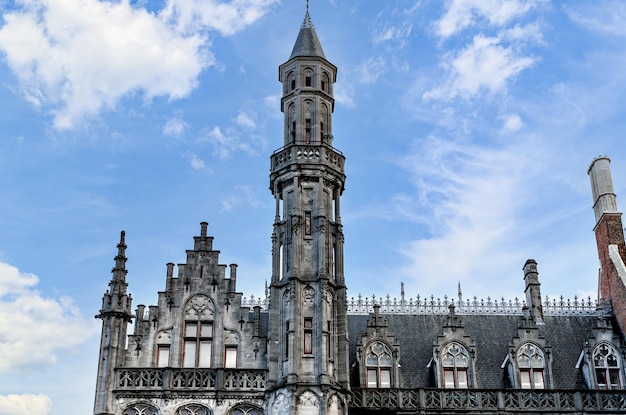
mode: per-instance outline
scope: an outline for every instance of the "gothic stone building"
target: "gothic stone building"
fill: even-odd
[[[625,333],[626,325],[626,247],[621,219],[613,191],[608,157],[595,158],[590,168],[600,266],[599,300],[542,301],[536,261],[528,259],[523,268],[525,302],[464,300],[436,299],[398,300],[367,298],[347,300],[340,201],[345,181],[343,154],[333,147],[332,118],[337,68],[326,58],[307,12],[290,58],[278,70],[283,89],[281,109],[284,114],[283,146],[271,155],[270,188],[276,203],[272,240],[272,275],[265,299],[247,301],[237,289],[237,265],[223,266],[204,222],[183,265],[167,264],[164,290],[158,293],[157,305],[132,309],[126,279],[125,234],[121,234],[111,280],[98,315],[102,325],[94,414],[125,415],[335,415],[386,413],[403,414],[626,413]],[[133,320],[135,329],[129,336],[126,329]]]

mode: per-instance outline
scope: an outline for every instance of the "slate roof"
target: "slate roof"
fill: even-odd
[[[320,57],[326,59],[324,52],[313,25],[310,15],[307,11],[296,41],[290,57],[290,59],[297,57]]]
[[[431,372],[427,365],[433,357],[433,345],[442,333],[446,315],[414,315],[386,314],[382,316],[388,321],[388,332],[394,334],[400,345],[400,388],[421,388],[434,387]],[[475,370],[476,388],[497,389],[509,387],[505,370],[501,367],[509,351],[509,343],[518,333],[521,317],[517,315],[460,315],[465,332],[476,343]],[[575,367],[583,347],[584,341],[591,335],[597,319],[596,315],[573,315],[571,316],[544,316],[545,325],[539,327],[539,334],[547,340],[552,349],[552,389],[577,389],[586,388],[581,371]],[[350,366],[352,371],[359,371],[356,362],[356,342],[366,330],[369,315],[348,315],[348,326],[350,341]],[[355,387],[359,373],[350,373]]]

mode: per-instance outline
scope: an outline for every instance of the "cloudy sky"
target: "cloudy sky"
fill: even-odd
[[[94,320],[109,279],[120,231],[126,230],[130,290],[136,304],[153,304],[164,283],[167,262],[181,263],[205,220],[224,264],[239,263],[239,289],[247,296],[261,294],[270,273],[270,237],[275,205],[268,189],[269,156],[283,141],[277,66],[287,60],[305,12],[305,0],[3,0],[0,6],[0,415],[91,414],[99,338],[99,320]],[[481,0],[311,0],[311,15],[328,59],[340,68],[335,90],[334,145],[346,155],[347,184],[341,205],[346,237],[346,273],[350,295],[398,295],[404,281],[407,297],[455,295],[460,281],[464,297],[523,298],[522,266],[528,257],[538,260],[543,296],[596,296],[597,262],[587,167],[596,155],[610,155],[617,197],[626,194],[626,52],[626,3],[618,1]]]

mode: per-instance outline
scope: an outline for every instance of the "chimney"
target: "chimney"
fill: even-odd
[[[528,259],[523,268],[524,274],[525,288],[526,302],[535,323],[539,325],[544,324],[541,300],[540,284],[538,276],[537,263],[534,259]]]
[[[610,169],[610,161],[608,157],[602,156],[594,159],[588,171],[590,177],[593,199],[593,206],[596,222],[594,229],[599,257],[600,267],[598,287],[599,287],[598,299],[609,300],[622,332],[626,332],[626,268],[624,264],[626,257],[626,247],[623,226],[621,218],[622,214],[617,208],[616,197],[614,193]]]

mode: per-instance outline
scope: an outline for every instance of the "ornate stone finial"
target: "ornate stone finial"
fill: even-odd
[[[201,235],[199,236],[206,237],[207,235],[208,223],[206,222],[201,222]]]
[[[306,0],[306,11],[308,14],[309,10],[309,0]]]

